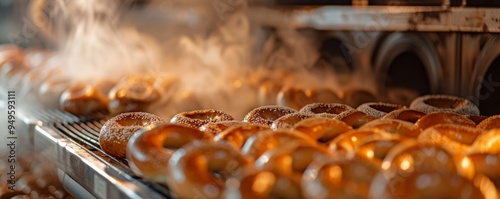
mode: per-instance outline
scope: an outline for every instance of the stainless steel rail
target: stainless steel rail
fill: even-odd
[[[21,119],[31,130],[27,133],[32,144],[32,150],[42,157],[53,164],[58,168],[59,177],[67,190],[78,198],[87,198],[90,196],[97,198],[171,198],[173,197],[166,186],[148,182],[133,174],[128,166],[126,160],[121,160],[115,159],[107,155],[100,150],[98,142],[99,130],[103,123],[103,120],[92,120],[83,118],[79,118],[57,110],[22,110],[20,116]]]

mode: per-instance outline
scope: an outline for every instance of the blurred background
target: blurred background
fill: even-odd
[[[31,0],[0,0],[0,44],[13,43],[25,48],[28,47],[46,46],[44,40],[37,30],[37,28],[29,17],[28,13]]]

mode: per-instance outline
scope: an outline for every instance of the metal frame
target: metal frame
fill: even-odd
[[[139,179],[135,179],[111,166],[105,162],[99,159],[86,149],[61,135],[60,135],[50,128],[45,126],[36,126],[34,137],[34,150],[36,151],[52,162],[68,177],[79,184],[79,187],[71,184],[74,189],[69,192],[81,193],[84,194],[75,196],[83,198],[84,195],[92,195],[98,198],[165,198],[167,197],[148,187]],[[64,187],[71,187],[67,185]]]
[[[140,179],[134,177],[98,156],[89,149],[74,141],[65,135],[59,132],[53,127],[46,124],[49,122],[73,122],[78,121],[76,117],[60,111],[48,111],[44,114],[43,110],[19,110],[19,117],[27,130],[22,132],[31,145],[29,149],[41,156],[43,160],[46,160],[58,168],[57,172],[60,180],[69,193],[73,194],[77,198],[137,198],[168,198],[172,196],[167,196],[152,188],[146,183]],[[36,118],[41,115],[45,115],[45,118]]]
[[[472,84],[469,84],[469,92],[475,96],[481,96],[480,91],[481,87],[477,85],[482,85],[485,76],[487,71],[495,59],[500,56],[500,36],[494,36],[487,41],[484,47],[479,54],[473,67],[472,75],[470,80]]]
[[[284,9],[284,15],[280,18],[291,18],[291,22],[287,24],[297,28],[313,28],[319,30],[344,30],[367,31],[400,31],[443,32],[500,32],[500,8],[473,8],[437,6],[428,7],[416,6],[365,6],[361,7],[351,6],[323,6],[310,9]]]
[[[356,35],[372,35],[372,33],[381,33],[390,35],[384,38],[377,36],[372,38],[370,43],[362,48],[363,52],[356,55],[353,59],[361,68],[366,69],[366,63],[367,58],[374,60],[372,71],[377,72],[378,69],[383,69],[376,57],[380,52],[381,47],[392,34],[415,34],[435,40],[435,36],[441,37],[443,44],[438,44],[434,41],[420,43],[425,47],[419,47],[433,50],[434,54],[413,52],[419,54],[424,64],[428,58],[440,58],[430,65],[439,66],[428,71],[431,85],[435,93],[458,95],[463,97],[474,98],[479,96],[479,89],[482,82],[482,77],[490,64],[482,62],[491,62],[491,56],[498,51],[498,47],[484,46],[492,39],[499,37],[500,29],[500,8],[452,7],[448,5],[435,6],[363,6],[329,6],[305,7],[284,7],[280,9],[261,8],[253,8],[257,14],[270,15],[264,19],[251,15],[250,19],[259,24],[269,25],[274,24],[282,24],[278,27],[287,28],[312,29],[324,31],[348,33],[350,37],[344,37],[350,41],[341,41],[350,44],[355,43]],[[385,58],[387,63],[393,60]]]

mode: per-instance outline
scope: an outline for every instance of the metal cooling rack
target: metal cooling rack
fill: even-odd
[[[128,165],[127,161],[123,159],[117,159],[107,155],[100,149],[98,140],[100,129],[106,120],[106,114],[98,114],[84,118],[80,118],[64,112],[57,110],[29,109],[31,110],[20,110],[20,119],[31,129],[28,133],[31,140],[33,151],[57,166],[60,177],[68,191],[78,198],[87,198],[91,197],[100,198],[173,198],[169,189],[164,185],[148,182],[143,180],[132,172]]]

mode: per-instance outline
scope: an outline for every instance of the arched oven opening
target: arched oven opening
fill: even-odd
[[[385,87],[390,88],[398,87],[405,88],[418,92],[419,95],[429,94],[431,91],[428,74],[424,63],[418,56],[411,52],[406,51],[402,53],[395,58],[390,65],[387,74],[385,81]]]
[[[441,63],[437,52],[429,38],[409,33],[395,32],[386,37],[377,50],[376,57],[373,59],[374,69],[378,79],[379,89],[380,94],[384,96],[386,101],[398,104],[409,105],[417,96],[427,94],[438,93],[441,91],[440,78],[442,71]]]
[[[349,73],[353,71],[353,61],[345,45],[342,41],[336,38],[330,38],[325,40],[322,45],[320,49],[321,55],[321,60],[325,61],[332,66],[337,73]]]
[[[500,55],[496,57],[496,58],[489,67],[484,76],[482,80],[481,88],[480,88],[478,97],[479,101],[479,107],[481,114],[487,116],[494,115],[500,113],[500,108],[499,104],[500,100]]]

